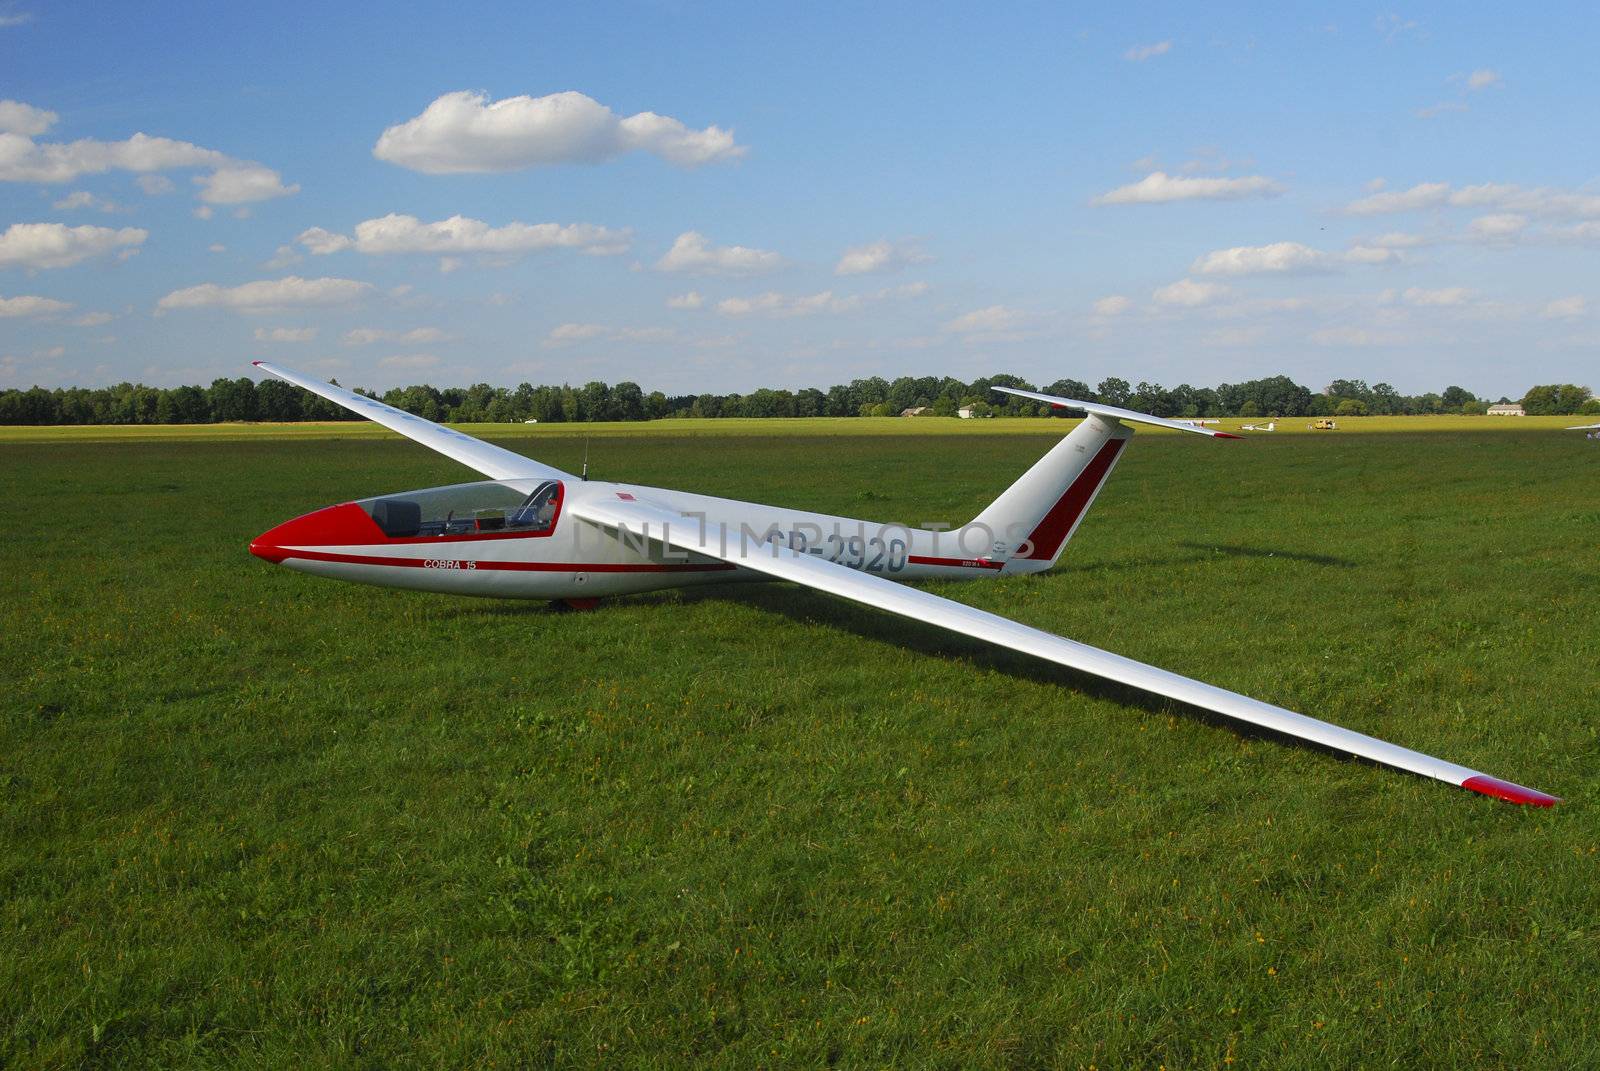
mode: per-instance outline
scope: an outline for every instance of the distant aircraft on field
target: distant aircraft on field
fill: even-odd
[[[467,595],[552,600],[591,609],[601,597],[723,581],[785,580],[1343,752],[1437,779],[1510,802],[1550,806],[1556,797],[1031,627],[894,581],[1005,576],[1045,572],[1055,564],[1134,433],[1128,421],[1226,439],[1240,437],[1109,406],[1005,387],[996,390],[1088,414],[1078,426],[968,524],[954,531],[881,523],[626,483],[587,480],[300,373],[258,361],[256,366],[436,450],[489,478],[485,481],[383,495],[317,510],[260,534],[249,547],[256,557],[308,573],[385,586]]]
[[[1276,426],[1275,421],[1270,421],[1264,424],[1248,424],[1242,425],[1241,430],[1249,431],[1270,432],[1275,432]]]

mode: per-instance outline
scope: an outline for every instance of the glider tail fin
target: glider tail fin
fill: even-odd
[[[1012,388],[995,386],[995,390],[1044,402],[1057,409],[1080,409],[1089,416],[992,503],[971,523],[993,532],[994,541],[1005,545],[1009,556],[1005,572],[1040,572],[1053,566],[1109,476],[1133,431],[1123,420],[1220,438],[1240,438],[1234,435],[1098,403],[1085,402]]]
[[[993,533],[994,540],[1011,548],[1005,572],[1038,572],[1053,566],[1110,474],[1134,430],[1112,420],[1096,416],[1084,421],[1009,487],[971,523]]]

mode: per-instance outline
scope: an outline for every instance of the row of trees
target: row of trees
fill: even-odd
[[[1291,417],[1484,412],[1487,403],[1458,385],[1418,396],[1401,395],[1389,384],[1340,379],[1316,393],[1285,376],[1200,388],[1106,378],[1094,386],[1069,378],[1036,387],[1016,376],[1002,374],[967,382],[948,377],[861,378],[825,389],[759,389],[748,394],[667,395],[659,391],[646,394],[637,383],[499,387],[482,383],[459,389],[415,385],[370,395],[430,420],[450,422],[573,422],[675,418],[854,416],[892,415],[923,406],[933,415],[953,416],[965,405],[984,416],[1034,416],[1048,411],[1031,401],[995,394],[991,386],[1010,386],[1114,405],[1166,417]],[[331,403],[279,380],[217,379],[208,387],[156,388],[127,383],[105,388],[11,389],[0,392],[0,425],[111,424],[183,424],[238,421],[294,421],[359,419]],[[1600,404],[1586,387],[1565,384],[1533,386],[1521,401],[1530,414],[1600,412]]]

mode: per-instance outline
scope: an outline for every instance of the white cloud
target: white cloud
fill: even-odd
[[[214,254],[218,254],[226,252],[227,248],[223,243],[213,243],[208,246],[208,251]]]
[[[34,18],[33,14],[29,12],[10,12],[0,16],[0,28],[10,28],[28,24],[32,22]]]
[[[52,315],[64,312],[72,307],[70,303],[40,296],[28,295],[22,295],[9,298],[0,296],[0,318],[28,317]]]
[[[1309,337],[1314,344],[1333,347],[1373,347],[1393,344],[1397,339],[1393,334],[1350,326],[1335,326],[1315,330]]]
[[[1426,289],[1411,287],[1403,291],[1401,296],[1407,304],[1422,307],[1452,307],[1464,305],[1472,293],[1465,287],[1452,287],[1436,289]]]
[[[1600,194],[1544,187],[1526,188],[1515,184],[1487,183],[1453,189],[1449,183],[1421,183],[1405,191],[1382,192],[1350,202],[1343,211],[1353,215],[1375,215],[1439,207],[1496,208],[1504,212],[1534,216],[1591,218],[1600,216]]]
[[[111,201],[99,198],[87,191],[78,190],[72,192],[53,203],[53,208],[64,211],[68,211],[80,209],[95,209],[102,212],[108,213],[116,211],[118,206]]]
[[[925,294],[929,289],[926,283],[918,282],[856,295],[836,295],[831,289],[810,295],[788,295],[771,291],[749,298],[730,298],[718,303],[715,311],[724,316],[764,315],[776,318],[787,318],[823,314],[844,314],[888,300],[912,298]]]
[[[1395,263],[1403,259],[1403,254],[1397,249],[1385,246],[1357,244],[1344,254],[1343,259],[1349,263],[1371,265]]]
[[[1093,311],[1096,315],[1109,317],[1119,315],[1129,310],[1133,303],[1130,298],[1120,295],[1111,295],[1099,299],[1093,303]]]
[[[1190,279],[1183,279],[1167,286],[1156,289],[1152,294],[1153,300],[1158,304],[1168,306],[1197,307],[1214,301],[1230,292],[1223,284],[1200,282]]]
[[[1527,217],[1513,213],[1502,213],[1476,217],[1469,225],[1470,235],[1476,239],[1486,241],[1509,241],[1521,234],[1529,222]]]
[[[72,321],[73,326],[88,327],[101,326],[115,318],[110,314],[102,311],[97,311],[81,315]]]
[[[300,190],[299,184],[284,186],[278,172],[259,164],[239,163],[220,168],[208,175],[196,176],[193,181],[201,187],[200,199],[209,204],[241,204],[257,202],[295,194]]]
[[[42,134],[58,121],[58,116],[54,112],[34,107],[24,103],[8,99],[0,101],[0,133],[16,134],[28,139]]]
[[[683,294],[669,297],[666,302],[668,308],[689,310],[701,308],[704,303],[704,297],[697,291],[690,291]]]
[[[1469,91],[1478,91],[1486,88],[1503,86],[1502,76],[1495,70],[1484,68],[1472,71],[1466,78],[1466,85]]]
[[[1389,232],[1364,241],[1364,246],[1396,250],[1414,248],[1429,244],[1430,239],[1423,235],[1403,232]]]
[[[846,249],[835,268],[835,274],[841,276],[898,270],[909,265],[924,263],[932,259],[913,242],[894,242],[884,239],[863,245]]]
[[[1468,106],[1464,103],[1459,101],[1445,101],[1417,109],[1414,113],[1418,119],[1432,119],[1444,114],[1465,112],[1469,110]]]
[[[633,151],[649,152],[673,164],[689,167],[739,158],[746,150],[735,143],[732,132],[715,126],[693,131],[678,120],[647,111],[621,119],[607,107],[581,93],[569,91],[536,98],[524,95],[491,102],[486,94],[459,90],[436,98],[419,116],[384,130],[373,150],[374,157],[417,171],[432,174],[509,171],[562,163],[599,163]]]
[[[1002,333],[1014,331],[1023,325],[1023,314],[1018,310],[1001,305],[994,305],[966,313],[945,323],[942,329],[946,332],[965,335]]]
[[[196,177],[203,202],[224,204],[243,204],[296,193],[299,186],[284,186],[278,173],[260,164],[242,160],[184,141],[138,133],[119,141],[81,139],[70,142],[37,142],[32,139],[55,122],[55,115],[14,101],[0,102],[0,181],[59,184],[73,181],[82,176],[117,170],[140,174],[140,186],[149,194],[170,192],[173,184],[155,172],[203,167],[212,173]]]
[[[253,333],[254,340],[262,342],[285,343],[300,343],[314,341],[318,332],[316,327],[296,328],[279,327],[270,329],[257,327]]]
[[[1141,62],[1165,54],[1171,50],[1172,43],[1169,39],[1157,43],[1132,47],[1123,54],[1123,59],[1134,62]]]
[[[747,276],[769,273],[783,265],[783,259],[778,253],[740,246],[712,246],[700,232],[690,231],[679,235],[671,248],[655,265],[657,271],[706,275]]]
[[[432,223],[424,223],[415,216],[391,214],[357,224],[353,238],[315,227],[302,232],[296,240],[314,255],[327,255],[351,248],[368,255],[415,254],[463,255],[467,254],[518,255],[547,249],[566,248],[597,255],[616,255],[627,250],[631,232],[587,224],[524,223],[513,222],[500,227],[458,215]]]
[[[137,248],[149,236],[146,230],[131,227],[118,229],[90,226],[69,227],[59,223],[17,223],[10,226],[0,237],[0,268],[21,267],[36,269],[67,267],[92,257],[120,251],[126,253]]]
[[[1325,253],[1298,243],[1285,241],[1257,247],[1236,247],[1214,251],[1196,260],[1190,270],[1196,274],[1209,275],[1235,275],[1318,272],[1330,270],[1330,257]]]
[[[214,209],[208,205],[203,204],[198,206],[193,210],[192,214],[195,218],[203,220],[210,220],[214,214]]]
[[[1157,170],[1138,182],[1115,189],[1093,199],[1092,203],[1098,205],[1163,203],[1188,200],[1229,200],[1273,196],[1281,192],[1281,187],[1275,182],[1262,176],[1247,176],[1235,178],[1172,176]]]
[[[275,271],[284,269],[300,262],[304,259],[291,245],[279,245],[275,251],[274,256],[263,264],[264,269]]]
[[[1439,206],[1445,203],[1449,195],[1450,188],[1448,183],[1422,183],[1403,191],[1391,191],[1375,193],[1346,205],[1344,211],[1353,215],[1369,215],[1395,213]]]
[[[1545,305],[1542,315],[1546,318],[1555,319],[1573,318],[1582,316],[1587,312],[1588,306],[1587,299],[1581,296],[1572,296],[1551,301]]]
[[[395,342],[404,345],[414,345],[429,344],[444,341],[449,337],[445,332],[435,327],[425,326],[403,331],[398,331],[376,328],[358,328],[347,332],[341,339],[346,346],[359,346],[381,341]]]
[[[192,308],[219,307],[245,313],[256,313],[293,308],[346,305],[361,299],[374,289],[369,283],[339,278],[304,279],[295,275],[276,280],[263,280],[229,288],[209,283],[174,291],[161,298],[157,305],[157,311]]]
[[[144,193],[151,196],[165,195],[175,192],[176,186],[170,179],[163,175],[157,174],[145,174],[137,177],[136,182]]]
[[[437,366],[441,362],[437,356],[429,354],[404,354],[387,356],[378,361],[379,366],[389,368],[418,370]]]
[[[552,349],[596,339],[608,341],[642,344],[657,344],[672,341],[678,337],[676,331],[670,328],[660,327],[635,328],[631,327],[616,328],[590,323],[564,323],[551,330],[542,343],[544,348]]]

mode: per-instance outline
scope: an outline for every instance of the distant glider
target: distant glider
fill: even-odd
[[[798,584],[1327,747],[1513,802],[1549,807],[1556,797],[1012,621],[895,581],[986,577],[1044,572],[1054,565],[1114,467],[1133,430],[1125,421],[1219,438],[1240,437],[1110,406],[1004,387],[995,390],[1087,413],[1086,418],[971,522],[960,529],[941,531],[820,514],[652,487],[584,479],[300,373],[258,361],[256,366],[421,443],[485,475],[486,481],[386,495],[327,507],[279,525],[250,543],[255,556],[308,573],[378,585],[466,595],[555,600],[586,608],[602,597],[720,581],[778,579]]]

